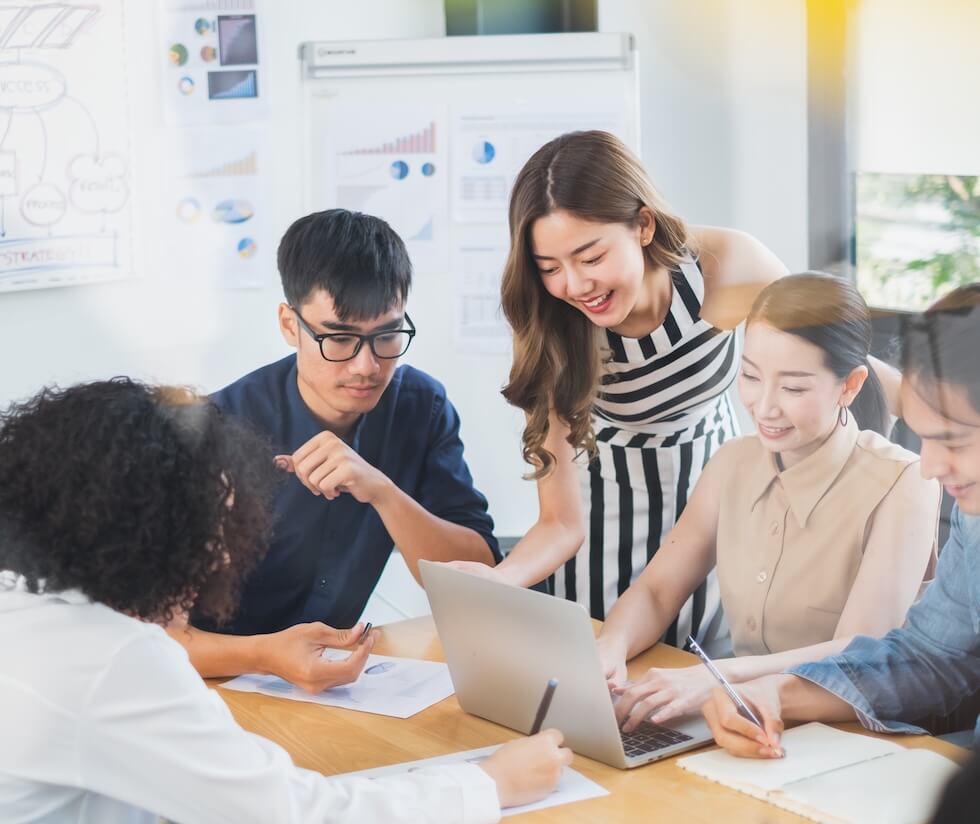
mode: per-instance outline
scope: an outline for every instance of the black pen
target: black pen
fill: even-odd
[[[736,706],[738,714],[758,727],[765,733],[765,728],[763,723],[743,700],[706,654],[697,643],[693,637],[689,635],[687,640],[690,647],[701,660],[712,675],[719,683]],[[783,757],[784,751],[779,747],[772,747],[774,753],[779,757]]]
[[[553,678],[548,681],[532,725],[529,735],[533,736],[539,733],[541,729],[546,715],[551,703],[553,695],[558,684],[558,680]]]
[[[367,622],[362,633],[357,642],[358,645],[364,642],[367,638],[369,633],[373,626],[371,622]]]

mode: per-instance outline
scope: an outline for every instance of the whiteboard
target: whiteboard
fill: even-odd
[[[520,478],[528,469],[519,455],[523,415],[505,402],[498,391],[507,381],[511,358],[510,334],[499,308],[500,277],[508,246],[507,203],[515,175],[534,150],[555,136],[571,130],[599,128],[615,133],[637,152],[639,145],[637,57],[631,34],[577,33],[568,34],[304,43],[302,47],[305,200],[309,211],[339,206],[377,215],[387,220],[406,242],[415,270],[408,310],[419,331],[405,360],[441,380],[460,413],[467,460],[479,489],[488,496],[498,535],[522,535],[537,519],[536,488]]]

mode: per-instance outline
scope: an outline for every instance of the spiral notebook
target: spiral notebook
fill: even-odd
[[[777,760],[738,759],[719,749],[678,759],[678,765],[688,771],[757,798],[821,824],[927,824],[946,784],[959,767],[951,760],[928,750],[905,748],[894,742],[841,731],[819,723],[810,723],[785,732],[781,741],[787,757]]]

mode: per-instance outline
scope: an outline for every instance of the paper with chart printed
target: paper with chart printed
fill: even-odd
[[[274,697],[354,710],[400,718],[407,718],[455,693],[448,667],[444,663],[371,654],[358,680],[350,684],[331,688],[316,694],[311,694],[276,676],[252,674],[240,676],[221,685],[223,688],[247,692],[255,692]],[[349,651],[326,650],[325,656],[336,660],[348,657]]]

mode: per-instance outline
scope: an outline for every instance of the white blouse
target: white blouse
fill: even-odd
[[[495,783],[480,767],[468,764],[426,769],[405,777],[377,779],[328,779],[316,772],[296,767],[282,747],[239,727],[221,698],[206,686],[188,661],[186,650],[157,626],[144,623],[92,602],[78,592],[32,595],[12,583],[0,574],[0,821],[87,824],[155,824],[158,815],[183,824],[265,824],[303,822],[496,822],[501,817]]]

